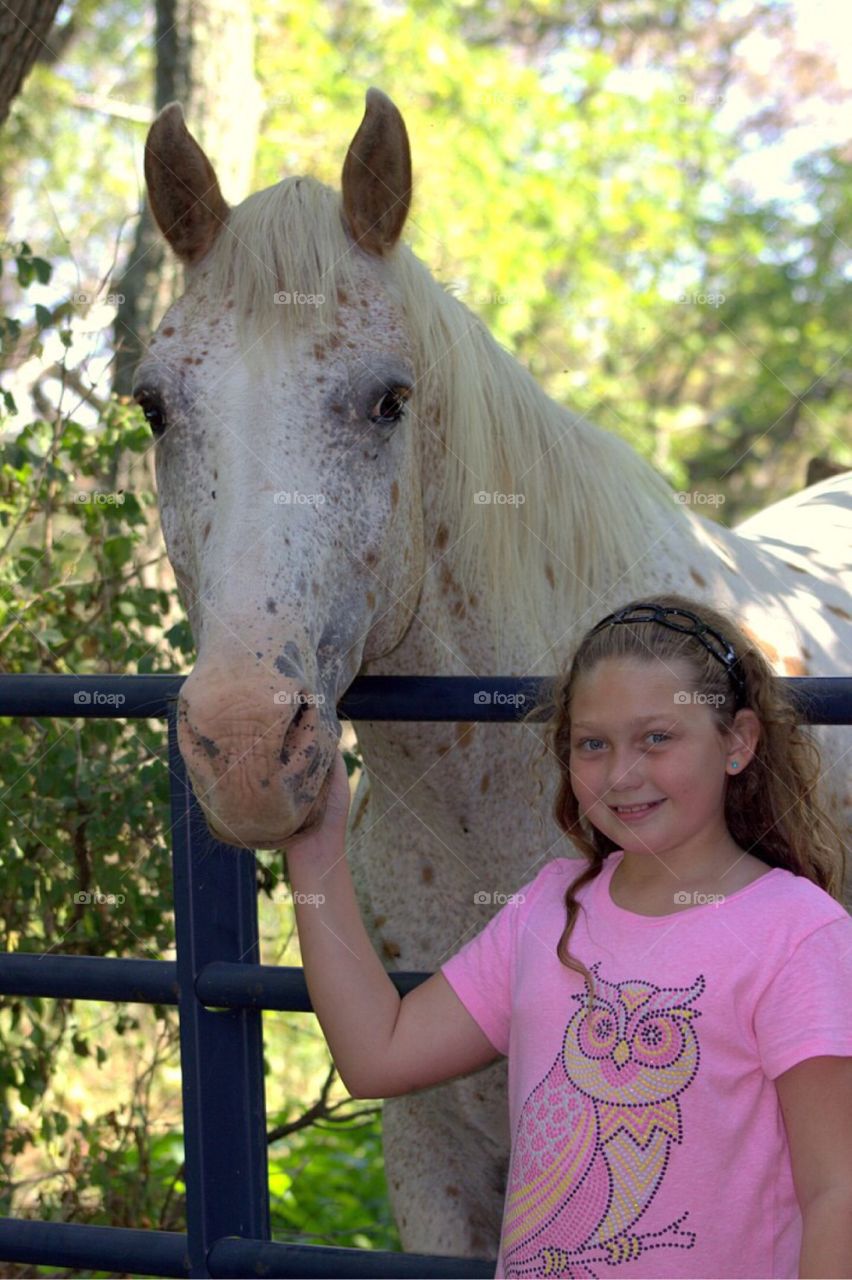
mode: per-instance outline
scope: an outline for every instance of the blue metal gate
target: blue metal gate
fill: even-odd
[[[176,1005],[179,1011],[186,1174],[187,1232],[179,1233],[0,1218],[0,1259],[23,1263],[168,1276],[207,1277],[491,1277],[497,1261],[274,1243],[270,1232],[261,1010],[311,1011],[302,969],[259,965],[255,854],[213,841],[193,795],[177,745],[176,702],[183,676],[0,676],[0,716],[167,718],[169,735],[176,962],[28,954],[0,954],[0,994]],[[538,695],[542,680],[505,677],[359,677],[337,707],[341,716],[354,720],[512,721],[519,716],[519,701],[494,694]],[[818,724],[852,724],[852,678],[788,678],[805,720]],[[402,972],[390,975],[403,995],[429,974]],[[124,697],[79,706],[73,694],[86,689]],[[473,701],[474,692],[491,690],[489,702]]]

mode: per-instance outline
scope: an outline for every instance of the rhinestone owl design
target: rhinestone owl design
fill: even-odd
[[[659,1231],[643,1232],[639,1223],[666,1175],[671,1145],[683,1139],[680,1098],[696,1076],[699,1062],[699,1044],[693,1024],[702,1015],[694,1006],[706,987],[702,975],[688,988],[662,988],[646,981],[606,982],[597,961],[591,968],[595,993],[593,1005],[586,990],[571,997],[580,1006],[566,1027],[562,1047],[550,1071],[526,1099],[517,1122],[504,1212],[502,1245],[506,1277],[595,1277],[594,1263],[606,1263],[608,1270],[653,1249],[695,1247],[695,1232],[682,1229],[688,1210]]]

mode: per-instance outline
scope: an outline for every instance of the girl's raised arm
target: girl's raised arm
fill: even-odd
[[[476,1070],[501,1056],[466,1009],[440,971],[401,999],[370,941],[360,915],[345,854],[345,832],[350,797],[345,765],[338,751],[324,819],[318,831],[297,837],[287,845],[287,859],[304,971],[312,1004],[344,1085],[354,1098],[384,1098],[415,1091]]]

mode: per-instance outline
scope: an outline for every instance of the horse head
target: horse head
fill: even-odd
[[[155,118],[145,145],[145,175],[153,216],[185,270],[185,292],[166,312],[136,372],[133,391],[156,438],[157,489],[164,538],[196,644],[197,662],[180,690],[179,744],[196,794],[215,837],[238,846],[274,848],[320,821],[340,728],[335,705],[364,663],[394,650],[410,626],[424,563],[420,471],[414,420],[416,368],[391,265],[412,197],[410,151],[403,117],[383,92],[368,89],[364,117],[346,153],[340,194],[310,177],[290,177],[230,208],[221,192],[212,164],[186,128],[179,103],[171,103]]]

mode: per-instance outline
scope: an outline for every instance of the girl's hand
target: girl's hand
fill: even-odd
[[[303,860],[318,856],[321,850],[327,853],[334,851],[340,852],[344,849],[348,815],[350,806],[350,791],[347,770],[342,754],[336,749],[325,801],[325,810],[321,821],[312,823],[295,834],[286,841],[285,850],[289,861],[291,854],[296,853]]]

